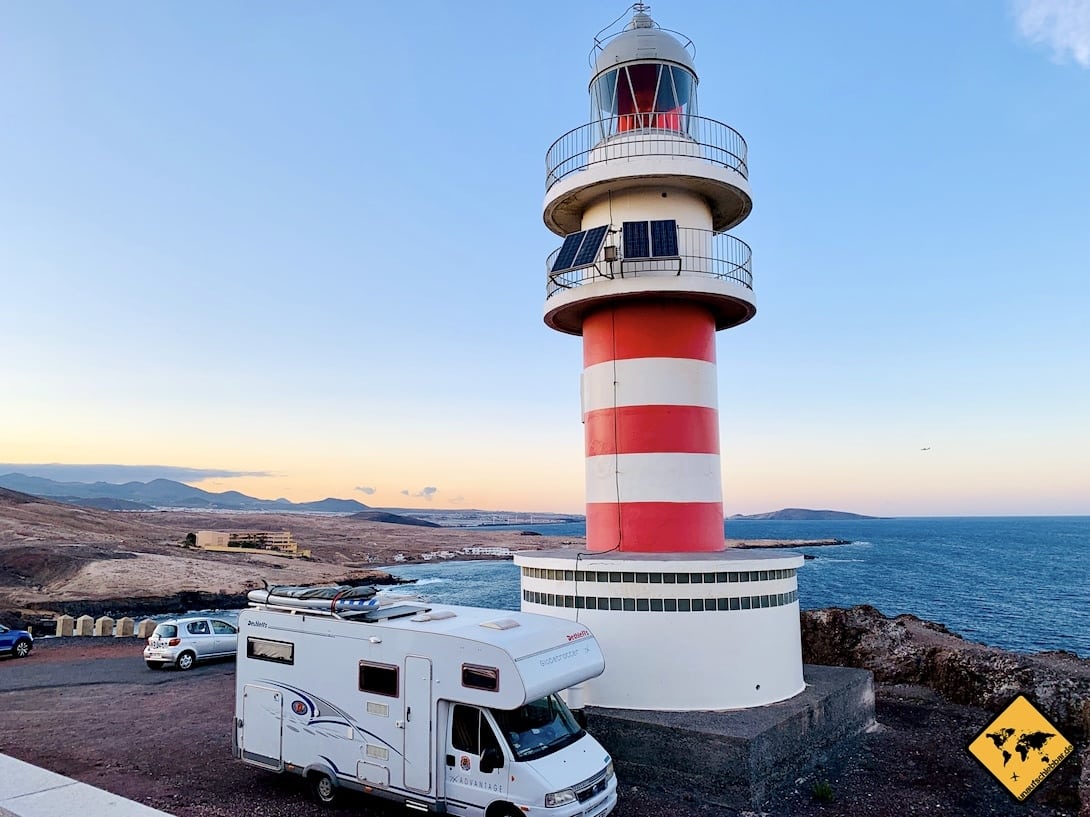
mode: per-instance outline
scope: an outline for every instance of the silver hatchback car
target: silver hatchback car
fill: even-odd
[[[144,650],[144,658],[148,667],[156,670],[172,665],[181,670],[191,669],[197,662],[220,657],[235,656],[237,652],[237,627],[221,619],[206,617],[186,617],[165,621],[157,625]]]

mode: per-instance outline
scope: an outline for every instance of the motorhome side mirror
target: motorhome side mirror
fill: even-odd
[[[486,774],[504,766],[504,758],[502,752],[497,748],[486,748],[481,757],[479,767],[481,772]]]

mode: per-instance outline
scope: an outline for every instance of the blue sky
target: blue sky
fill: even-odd
[[[0,12],[0,335],[3,339],[0,459],[10,463],[158,465],[211,473],[200,487],[298,499],[351,495],[373,505],[580,511],[583,503],[583,452],[578,397],[580,342],[543,326],[544,258],[560,241],[541,224],[545,150],[559,135],[589,120],[587,55],[593,34],[623,12],[623,4],[262,3],[43,3],[6,4]],[[753,246],[757,318],[718,337],[724,500],[728,514],[791,506],[839,508],[883,515],[1090,513],[1090,284],[1090,2],[1028,0],[1016,3],[926,2],[907,7],[866,4],[655,2],[656,21],[696,41],[701,114],[733,125],[748,141],[755,212],[732,232]]]

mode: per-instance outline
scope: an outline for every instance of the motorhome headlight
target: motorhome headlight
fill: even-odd
[[[569,788],[552,793],[546,794],[545,799],[545,807],[556,807],[576,801],[576,796],[573,789]]]

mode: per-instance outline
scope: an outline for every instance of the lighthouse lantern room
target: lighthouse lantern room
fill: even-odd
[[[547,551],[515,556],[521,571],[522,609],[573,619],[591,626],[604,649],[607,672],[572,693],[573,705],[662,710],[733,709],[784,700],[803,690],[796,569],[804,562],[799,554],[725,549],[715,332],[749,321],[756,313],[749,246],[725,231],[741,223],[752,209],[745,140],[732,127],[697,114],[697,78],[692,41],[658,27],[639,2],[626,28],[593,44],[590,92],[592,121],[561,136],[547,151],[544,222],[563,242],[546,260],[545,324],[558,331],[582,337],[584,360],[580,388],[585,438],[587,542],[585,551]]]

